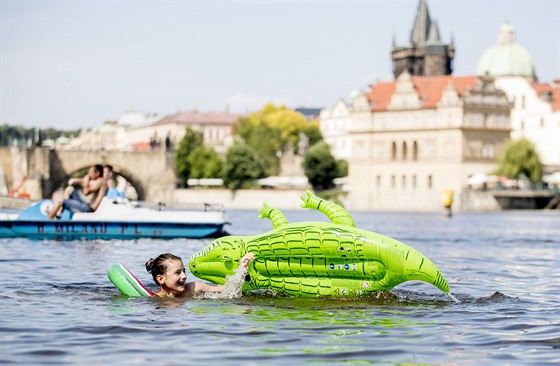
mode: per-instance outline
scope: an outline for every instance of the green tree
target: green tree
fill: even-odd
[[[62,136],[70,137],[79,135],[79,131],[68,130],[70,131],[57,130],[52,128],[45,129],[33,128],[27,128],[19,126],[11,126],[7,124],[2,124],[0,127],[0,146],[11,146],[14,144],[21,147],[24,146],[33,145],[40,146],[44,139],[55,139]]]
[[[324,190],[334,187],[334,179],[341,176],[340,174],[343,173],[344,167],[340,167],[337,161],[332,154],[330,147],[326,142],[319,142],[312,146],[308,151],[304,158],[303,166],[305,175],[307,176],[309,182],[315,190]]]
[[[234,134],[239,135],[244,143],[251,147],[260,158],[263,164],[266,168],[266,175],[277,175],[280,167],[279,160],[279,153],[282,149],[281,142],[281,135],[279,129],[273,127],[264,120],[249,117],[241,118],[234,126]]]
[[[303,131],[303,133],[308,139],[308,146],[312,146],[317,143],[321,141],[323,141],[323,136],[320,130],[320,128],[317,122],[310,122]]]
[[[515,141],[511,140],[507,141],[503,154],[500,160],[498,169],[494,173],[504,175],[511,179],[518,179],[522,173],[535,183],[540,182],[543,174],[543,167],[537,152],[534,146],[529,140],[523,138]]]
[[[201,132],[194,130],[190,128],[187,128],[184,136],[179,143],[178,148],[176,152],[176,170],[178,176],[185,185],[187,184],[187,180],[191,177],[191,172],[192,168],[191,161],[189,157],[193,151],[203,146],[203,136]]]
[[[205,146],[200,146],[191,152],[191,153],[187,158],[191,168],[190,174],[190,178],[194,178],[198,179],[205,178],[213,178],[220,177],[222,172],[224,163],[222,159],[219,155],[213,148]]]
[[[233,190],[236,190],[244,187],[255,180],[264,176],[263,171],[262,164],[254,150],[248,145],[239,143],[235,143],[227,150],[222,178],[226,187]]]
[[[234,124],[233,131],[235,135],[237,135],[258,154],[264,165],[266,170],[265,175],[278,175],[280,168],[280,156],[290,148],[292,148],[296,154],[300,147],[300,139],[305,135],[308,142],[307,147],[323,139],[321,134],[317,122],[310,122],[300,113],[289,109],[283,106],[278,107],[273,104],[267,104],[259,111],[239,120]]]
[[[348,176],[348,170],[349,170],[347,161],[343,159],[338,159],[337,162],[338,171],[337,174],[337,178],[340,177],[344,177]]]

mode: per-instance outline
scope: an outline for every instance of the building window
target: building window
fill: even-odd
[[[404,174],[401,178],[401,182],[403,190],[405,187],[406,189],[407,183],[406,174],[405,176]]]
[[[376,188],[379,189],[381,188],[381,184],[382,180],[381,175],[377,175],[376,178]]]
[[[402,147],[402,160],[406,160],[407,158],[407,146],[406,142],[403,142]]]
[[[428,175],[427,180],[427,188],[430,189],[433,187],[433,180],[432,175]]]
[[[521,109],[525,109],[526,101],[526,99],[524,95],[521,98]]]
[[[413,143],[412,154],[412,158],[413,160],[417,160],[418,158],[418,146],[417,141],[414,141]]]
[[[392,160],[396,160],[397,154],[397,147],[395,142],[392,143],[391,152],[391,158]]]
[[[484,113],[474,112],[469,114],[469,125],[473,127],[483,127],[484,125]]]
[[[425,155],[426,156],[432,157],[435,155],[436,151],[435,146],[435,142],[430,140],[431,141],[426,141],[423,145],[423,152]]]
[[[541,118],[540,121],[540,127],[543,128],[544,128],[544,118]]]
[[[395,175],[392,175],[391,178],[391,188],[395,188],[396,186],[396,179]]]
[[[482,145],[481,154],[482,158],[489,159],[493,159],[494,157],[494,149],[493,145],[486,143]]]
[[[495,115],[495,127],[499,128],[503,128],[504,126],[504,118],[503,114],[499,114]]]
[[[412,187],[414,190],[417,186],[417,177],[418,176],[414,175],[412,177]]]
[[[520,123],[520,129],[523,130],[525,129],[525,124],[523,120],[521,120]]]

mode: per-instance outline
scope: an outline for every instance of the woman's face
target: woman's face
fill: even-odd
[[[166,272],[163,274],[158,276],[158,281],[165,290],[175,294],[183,293],[186,289],[186,275],[184,266],[181,260],[167,260]]]

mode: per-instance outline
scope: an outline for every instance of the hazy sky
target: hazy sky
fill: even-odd
[[[116,120],[124,111],[132,109],[166,116],[180,110],[221,111],[227,108],[237,113],[257,110],[268,101],[293,107],[330,107],[340,98],[347,98],[352,90],[365,90],[368,84],[393,80],[390,52],[394,37],[398,46],[407,44],[419,0],[385,1],[173,1],[1,0],[0,87],[0,122],[15,125],[49,127],[64,129],[98,126],[107,120]],[[560,0],[512,0],[428,1],[430,17],[438,22],[441,38],[447,44],[453,35],[456,48],[454,75],[473,75],[481,53],[496,43],[500,26],[507,21],[515,28],[517,41],[532,54],[540,82],[560,78]]]

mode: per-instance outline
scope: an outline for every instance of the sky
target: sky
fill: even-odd
[[[331,107],[340,99],[348,100],[353,91],[363,91],[376,82],[394,80],[390,52],[394,39],[397,45],[407,45],[418,5],[418,0],[309,1],[217,1],[35,0],[0,0],[0,123],[30,127],[69,129],[99,126],[108,120],[117,120],[125,111],[134,110],[163,116],[194,109],[203,112],[229,111],[243,113],[256,111],[269,102],[293,108],[302,107],[320,108]],[[431,19],[437,21],[442,42],[448,43],[453,39],[456,51],[453,74],[457,76],[474,75],[479,56],[496,43],[500,26],[508,21],[516,30],[516,41],[528,51],[534,60],[539,81],[548,82],[560,78],[560,0],[468,0],[427,0]]]

